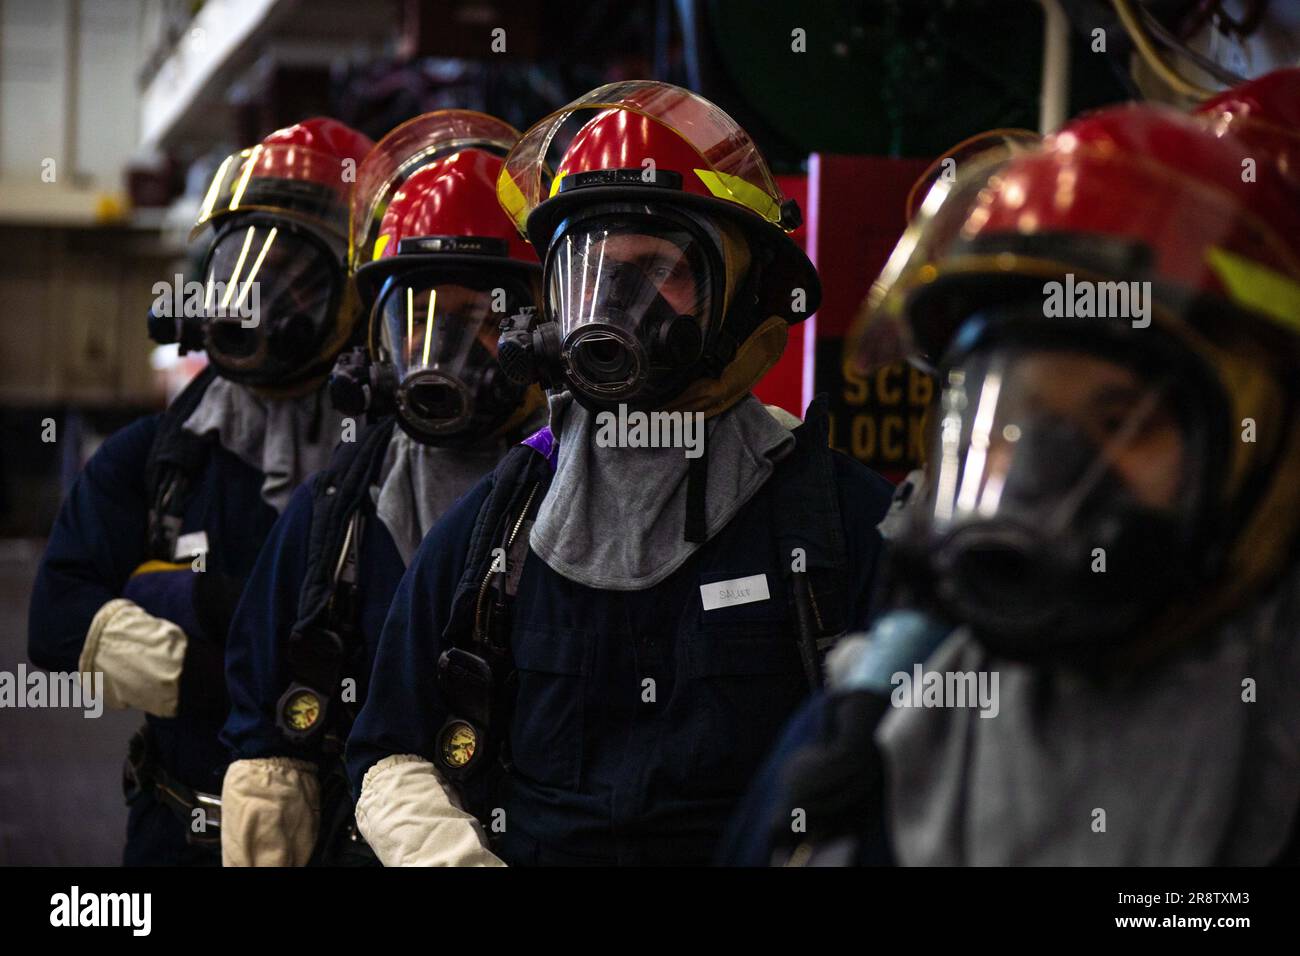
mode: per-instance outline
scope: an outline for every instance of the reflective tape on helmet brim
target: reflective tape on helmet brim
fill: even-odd
[[[781,216],[780,205],[762,190],[742,178],[726,173],[704,169],[695,169],[694,172],[714,197],[745,206],[769,222],[779,223]],[[502,206],[515,221],[522,226],[522,217],[526,218],[527,201],[512,179],[503,173],[498,182],[498,198]],[[550,186],[548,198],[553,198],[560,190],[566,171],[561,171],[555,177]]]
[[[520,231],[523,232],[528,212],[528,201],[504,165],[497,180],[497,194],[498,202]],[[560,180],[557,176],[556,183]]]
[[[1300,282],[1259,263],[1219,247],[1212,247],[1206,251],[1206,259],[1210,267],[1223,283],[1229,298],[1266,316],[1276,320],[1291,331],[1300,333]]]
[[[713,170],[695,169],[694,172],[714,196],[722,200],[735,202],[750,209],[769,222],[779,223],[781,216],[780,205],[764,191],[738,176]]]

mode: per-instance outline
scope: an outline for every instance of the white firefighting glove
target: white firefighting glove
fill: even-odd
[[[316,768],[310,762],[283,757],[236,760],[228,767],[223,781],[221,839],[223,865],[230,867],[259,866],[305,866],[312,855],[320,826],[320,785]]]
[[[432,763],[417,755],[391,755],[376,763],[366,773],[356,811],[358,828],[384,866],[505,866],[503,862],[489,851],[477,819],[462,809],[456,796],[439,775]]]
[[[159,717],[175,717],[180,695],[180,680],[188,639],[182,628],[170,621],[152,615],[130,600],[120,598],[111,600],[101,607],[92,620],[79,660],[78,669],[83,674],[104,673],[104,703],[107,708],[136,708]]]

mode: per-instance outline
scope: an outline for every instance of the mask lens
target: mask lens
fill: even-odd
[[[340,267],[324,246],[285,226],[257,220],[229,229],[214,240],[205,275],[203,308],[207,330],[206,345],[213,362],[248,373],[263,373],[271,381],[312,363],[333,326],[332,305]]]
[[[932,450],[934,473],[931,517],[937,528],[1013,513],[1030,515],[1046,529],[1068,527],[1083,504],[1106,482],[1114,482],[1143,507],[1176,513],[1182,506],[1189,444],[1183,428],[1172,380],[1157,381],[1133,367],[1082,351],[1033,349],[1020,351],[1000,350],[974,357],[945,374],[938,430]]]
[[[1100,645],[1159,609],[1183,570],[1206,468],[1198,452],[1205,444],[1189,425],[1192,399],[1171,372],[1146,369],[1078,348],[994,348],[974,353],[943,373],[941,398],[930,453],[927,489],[909,510],[909,527],[899,544],[908,554],[923,557],[939,600],[956,619],[972,624],[983,639],[999,653],[1025,658]]]
[[[501,319],[533,301],[527,290],[510,285],[493,286],[480,280],[472,285],[464,281],[442,281],[432,276],[413,275],[395,280],[387,286],[377,305],[380,347],[393,363],[400,379],[420,370],[435,370],[459,378],[469,364],[481,365],[486,361],[495,362]]]
[[[400,275],[386,286],[375,307],[379,350],[392,362],[399,381],[399,409],[407,426],[425,437],[440,437],[506,417],[521,397],[518,390],[496,384],[498,337],[502,318],[534,302],[529,290],[515,280],[500,284],[491,277],[425,272]]]
[[[658,370],[669,375],[684,369],[700,357],[708,331],[715,284],[703,240],[685,227],[651,215],[609,215],[581,221],[561,235],[548,258],[547,306],[559,324],[570,370],[580,383],[600,393],[619,394],[636,387],[637,380]]]

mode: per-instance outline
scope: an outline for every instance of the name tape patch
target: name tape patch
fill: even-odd
[[[180,561],[188,561],[201,554],[206,554],[209,549],[208,539],[204,529],[180,536],[176,540],[175,552],[173,560]]]
[[[765,573],[740,578],[700,585],[703,607],[705,611],[771,599]]]

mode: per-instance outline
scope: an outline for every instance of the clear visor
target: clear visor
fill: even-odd
[[[700,358],[709,329],[715,292],[709,256],[703,242],[685,228],[656,225],[652,231],[641,217],[601,219],[567,230],[548,255],[547,309],[560,326],[564,363],[575,379],[596,394],[614,397],[630,391],[656,368],[682,370]]]
[[[204,282],[204,315],[209,329],[207,347],[211,357],[231,368],[260,367],[268,356],[290,363],[312,354],[333,326],[331,311],[341,266],[324,244],[284,225],[262,221],[238,225],[220,234],[210,248]]]
[[[745,206],[771,222],[779,222],[784,198],[753,141],[724,111],[695,93],[662,82],[638,80],[612,83],[595,89],[533,125],[510,152],[498,182],[498,196],[503,207],[523,233],[530,212],[549,197],[558,180],[553,181],[550,170],[584,122],[591,119],[591,111],[619,109],[646,116],[675,132],[700,154],[702,179],[715,196]]]
[[[341,159],[297,145],[268,144],[245,149],[226,158],[216,172],[202,203],[191,237],[195,237],[210,220],[224,214],[246,212],[265,212],[291,216],[345,238],[348,230],[348,202],[351,178]]]
[[[1041,144],[1042,135],[1028,130],[1015,128],[999,128],[976,134],[954,145],[937,158],[913,184],[906,199],[906,216],[909,222],[915,217],[935,184],[942,181],[949,183],[956,181],[958,170],[965,170],[974,160],[985,162],[1025,151]]]
[[[436,111],[416,117],[389,132],[365,158],[358,169],[351,207],[350,261],[353,270],[378,257],[375,245],[388,204],[411,175],[436,160],[465,148],[480,148],[504,157],[518,138],[518,132],[504,121],[470,110],[449,109]]]
[[[922,515],[933,531],[940,535],[968,523],[1004,519],[1037,535],[1058,535],[1072,526],[1086,526],[1083,515],[1100,500],[1112,507],[1120,498],[1145,511],[1183,517],[1192,506],[1195,444],[1186,428],[1173,376],[1158,380],[1132,366],[1078,349],[997,349],[976,355],[946,373],[931,445],[930,482]]]
[[[954,181],[936,180],[872,288],[853,334],[848,356],[862,369],[904,356],[936,364],[949,335],[965,318],[945,296],[919,297],[938,280],[964,275],[1015,276],[1055,281],[1068,271],[1093,282],[1123,279],[1139,249],[1153,261],[1142,265],[1143,273],[1162,285],[1191,293],[1218,288],[1227,299],[1291,328],[1295,323],[1292,301],[1300,266],[1281,238],[1230,194],[1145,157],[1079,144],[1059,136],[1052,151],[989,151],[979,156]],[[1115,201],[1116,184],[1124,184],[1124,202]]]

